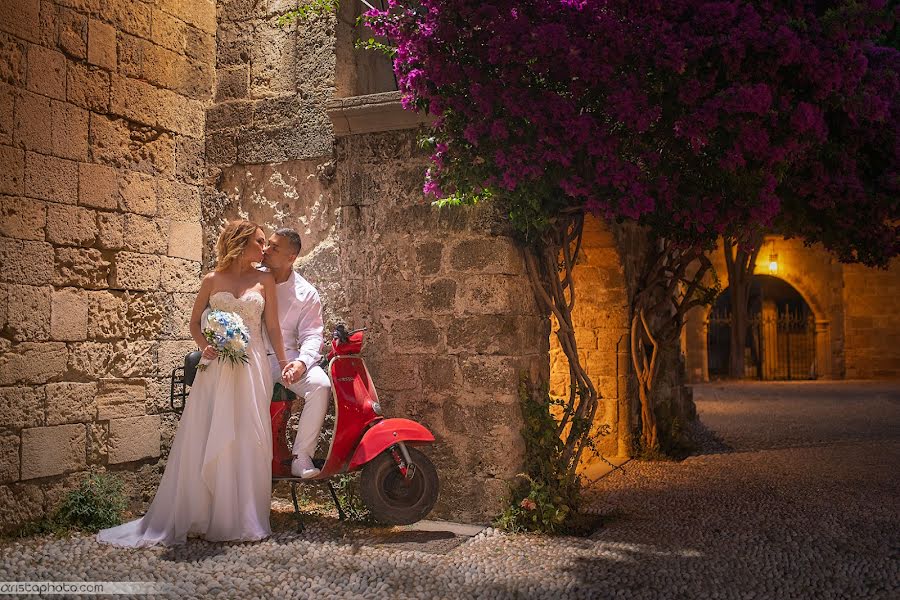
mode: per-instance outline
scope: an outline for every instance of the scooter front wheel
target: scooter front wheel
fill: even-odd
[[[424,453],[412,447],[407,447],[411,462],[414,466],[413,476],[409,479],[403,475],[390,450],[381,453],[363,467],[360,482],[360,496],[376,521],[388,525],[404,525],[414,523],[424,518],[429,514],[437,500],[439,492],[439,481],[435,467]]]

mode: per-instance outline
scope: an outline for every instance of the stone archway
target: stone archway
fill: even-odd
[[[601,396],[600,405],[595,422],[597,428],[608,432],[598,438],[598,448],[605,457],[627,456],[628,425],[627,376],[630,367],[628,336],[628,297],[623,265],[614,235],[605,223],[589,215],[585,220],[581,252],[573,272],[576,300],[572,316],[580,356],[584,367]],[[550,335],[550,396],[567,399],[569,382],[568,364],[555,334]],[[582,464],[589,464],[592,457],[587,457]]]
[[[776,277],[792,287],[810,308],[815,318],[815,356],[817,378],[831,379],[837,376],[839,369],[835,368],[834,361],[840,357],[840,328],[837,341],[833,339],[832,331],[834,296],[832,281],[830,257],[822,252],[804,247],[801,241],[770,237],[762,241],[766,248],[774,244],[778,254],[776,273],[770,271],[768,251],[760,252],[754,274]],[[685,355],[686,372],[689,382],[709,381],[707,341],[711,307],[697,307],[688,314],[682,334],[682,350]],[[710,256],[718,276],[721,288],[725,290],[729,284],[726,268],[721,250],[716,250]]]
[[[750,278],[745,367],[744,378],[767,380],[797,380],[817,378],[821,360],[817,360],[815,339],[816,323],[814,310],[799,291],[783,279],[769,274],[756,273]],[[730,311],[730,288],[724,290],[710,308],[706,319],[707,345],[707,368],[710,378],[728,377],[730,371],[731,337],[734,329]]]

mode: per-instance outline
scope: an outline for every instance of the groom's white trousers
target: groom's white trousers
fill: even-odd
[[[300,380],[286,387],[299,397],[305,398],[293,447],[293,454],[313,456],[331,397],[331,386],[330,381],[323,369],[315,364]],[[280,374],[275,376],[275,381],[280,381]]]

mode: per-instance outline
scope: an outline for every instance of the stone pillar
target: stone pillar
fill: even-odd
[[[830,321],[819,318],[816,322],[815,337],[816,359],[816,377],[822,379],[832,379],[834,376],[832,366],[832,359]]]

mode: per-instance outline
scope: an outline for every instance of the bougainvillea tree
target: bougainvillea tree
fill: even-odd
[[[880,264],[897,253],[897,53],[872,42],[892,27],[893,15],[880,2],[723,1],[513,0],[390,0],[387,10],[369,12],[369,25],[395,48],[394,64],[405,107],[436,115],[430,145],[433,151],[424,191],[443,201],[469,203],[490,200],[502,204],[526,245],[526,261],[537,295],[559,323],[557,335],[570,364],[572,391],[558,430],[567,434],[563,459],[572,473],[585,444],[585,428],[571,425],[594,419],[598,393],[580,363],[570,314],[576,298],[570,274],[578,253],[585,213],[613,222],[636,221],[647,234],[649,251],[632,302],[632,358],[642,403],[642,442],[646,450],[658,446],[652,394],[660,345],[676,341],[684,314],[692,306],[711,298],[701,283],[710,266],[704,256],[722,236],[750,249],[763,230],[773,227],[822,243],[843,259]]]

